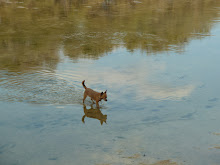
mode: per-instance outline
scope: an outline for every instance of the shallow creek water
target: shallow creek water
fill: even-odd
[[[220,165],[220,78],[219,73],[220,47],[220,2],[215,0],[181,0],[177,1],[171,0],[116,1],[110,0],[83,1],[67,0],[14,1],[0,0],[0,165],[61,165],[125,165]],[[100,92],[107,90],[108,100],[100,102],[100,109],[88,98],[82,103],[84,89],[81,83],[84,79],[86,86]]]

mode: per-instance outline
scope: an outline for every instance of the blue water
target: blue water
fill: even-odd
[[[62,45],[58,49],[59,62],[54,66],[43,65],[32,68],[26,72],[11,72],[6,69],[0,69],[0,165],[61,165],[78,164],[87,165],[94,164],[99,165],[109,164],[113,165],[130,164],[152,164],[159,161],[166,160],[186,165],[215,165],[220,164],[220,119],[220,80],[219,71],[220,51],[219,47],[220,39],[220,23],[216,20],[208,36],[200,38],[193,38],[178,52],[174,50],[163,51],[153,54],[137,48],[132,51],[121,45],[97,58],[82,58],[76,59],[68,57]],[[101,101],[99,111],[88,98],[83,106],[82,99],[84,90],[81,84],[82,80],[86,80],[85,85],[99,92],[107,90],[108,102]]]

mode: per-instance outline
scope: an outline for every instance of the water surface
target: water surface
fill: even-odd
[[[219,67],[220,55],[219,57],[220,29],[219,16],[220,2],[213,0],[177,1],[168,0],[148,1],[80,1],[70,0],[64,1],[58,0],[42,1],[12,1],[0,0],[0,142],[0,164],[9,165],[68,164],[98,165],[109,164],[114,165],[123,164],[158,164],[215,165],[220,163],[220,137],[219,120],[220,114]],[[108,102],[101,101],[99,110],[88,98],[83,106],[82,99],[84,90],[81,84],[82,80],[86,80],[86,86],[98,91],[108,91]]]

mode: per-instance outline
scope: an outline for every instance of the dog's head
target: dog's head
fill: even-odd
[[[101,92],[100,97],[100,102],[103,98],[104,101],[107,101],[107,89],[105,92]]]

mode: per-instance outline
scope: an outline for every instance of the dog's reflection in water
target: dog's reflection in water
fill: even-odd
[[[85,123],[85,117],[97,119],[100,121],[101,125],[102,125],[104,121],[106,124],[107,116],[108,115],[103,115],[99,108],[95,108],[95,110],[91,104],[91,108],[89,109],[87,109],[85,104],[83,104],[84,110],[84,116],[82,118],[82,122]]]

